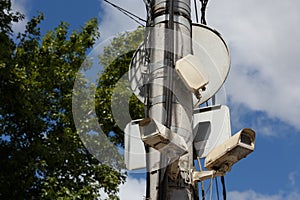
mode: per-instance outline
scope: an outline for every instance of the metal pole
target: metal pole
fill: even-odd
[[[192,95],[179,78],[174,75],[174,65],[177,60],[192,52],[191,39],[191,19],[190,15],[191,11],[190,4],[190,0],[152,0],[150,3],[151,29],[148,48],[150,53],[149,74],[150,83],[148,90],[148,96],[147,115],[163,124],[173,132],[183,137],[189,148],[187,154],[170,163],[167,157],[161,154],[160,159],[160,167],[154,168],[155,163],[151,157],[151,152],[157,151],[150,147],[148,148],[147,167],[147,194],[146,199],[157,200],[187,200],[198,199],[197,188],[195,188],[191,180],[191,176],[190,171],[193,167],[192,122],[193,109],[192,100]],[[174,90],[176,94],[173,94]]]

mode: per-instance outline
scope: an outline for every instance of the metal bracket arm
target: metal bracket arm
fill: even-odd
[[[192,174],[193,182],[201,182],[205,180],[213,178],[219,176],[224,176],[225,174],[225,173],[217,171],[213,171],[215,170],[211,171],[201,171],[203,172],[196,171],[192,171]]]

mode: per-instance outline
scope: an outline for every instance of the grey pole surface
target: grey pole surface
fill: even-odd
[[[151,168],[154,165],[151,152],[157,151],[150,147],[148,148],[147,167],[148,174],[147,181],[147,192],[146,199],[157,200],[186,200],[198,199],[197,187],[192,184],[190,171],[193,167],[193,148],[192,119],[193,113],[192,94],[183,83],[180,78],[175,75],[174,70],[174,65],[177,60],[187,55],[192,53],[191,37],[190,0],[150,0],[151,23],[153,28],[150,29],[149,44],[148,48],[150,56],[149,71],[149,77],[148,96],[147,115],[169,128],[173,132],[183,137],[187,144],[188,148],[188,153],[175,160],[170,161],[166,156],[160,153],[160,166],[156,168]]]

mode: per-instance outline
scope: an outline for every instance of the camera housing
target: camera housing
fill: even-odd
[[[208,79],[208,75],[205,71],[205,67],[204,66],[199,58],[193,55],[190,54],[182,58],[177,61],[175,67],[176,71],[183,81],[186,86],[190,91],[195,92],[201,89],[205,90],[205,86],[207,85],[209,81]]]
[[[207,156],[205,160],[205,166],[208,170],[212,170],[222,172],[226,172],[230,171],[233,164],[244,158],[249,154],[254,151],[255,145],[255,131],[252,131],[254,130],[248,128],[244,128],[217,147],[210,152]]]
[[[139,127],[142,141],[147,145],[157,150],[169,158],[170,163],[176,160],[181,156],[187,153],[188,152],[188,148],[186,143],[184,139],[180,135],[173,132],[168,128],[159,122],[153,119],[149,118],[145,118],[139,122]]]

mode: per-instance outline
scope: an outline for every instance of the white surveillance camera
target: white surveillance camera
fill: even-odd
[[[201,89],[205,90],[205,87],[208,83],[208,74],[207,74],[204,66],[199,58],[193,55],[190,54],[182,58],[177,61],[175,67],[176,71],[181,78],[188,89],[192,92],[196,93]]]
[[[213,170],[221,172],[226,172],[230,171],[233,164],[234,164],[243,158],[244,158],[254,150],[255,146],[255,133],[252,129],[246,128],[244,128],[217,147],[210,152],[207,156],[205,162],[205,167],[209,170]]]
[[[142,120],[139,123],[141,138],[144,143],[157,150],[169,157],[170,161],[173,161],[177,159],[181,156],[187,153],[188,149],[187,145],[184,139],[179,135],[173,132],[168,128],[159,122],[153,119],[147,118]]]

